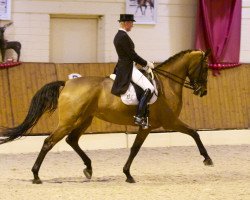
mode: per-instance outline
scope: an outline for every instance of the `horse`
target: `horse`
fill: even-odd
[[[6,50],[11,49],[12,49],[16,52],[17,56],[17,62],[19,62],[21,50],[21,43],[17,41],[8,41],[4,39],[4,33],[6,28],[12,24],[12,22],[11,22],[7,24],[2,27],[0,27],[0,47],[2,59],[3,63],[5,59],[5,56]]]
[[[151,12],[152,12],[152,11],[154,8],[154,0],[137,0],[137,7],[135,13],[136,14],[139,8],[141,11],[142,15],[145,15],[147,7],[147,3],[149,4]],[[142,8],[142,7],[145,7],[144,12]]]
[[[136,105],[127,105],[123,104],[120,98],[110,93],[114,81],[108,77],[96,77],[84,77],[62,81],[57,81],[45,84],[33,97],[26,117],[20,125],[12,128],[2,127],[0,135],[4,136],[0,140],[0,144],[7,143],[26,135],[31,128],[36,125],[41,116],[46,112],[53,112],[58,108],[59,121],[57,126],[53,132],[46,138],[39,154],[32,168],[34,178],[32,183],[37,184],[43,183],[38,174],[42,163],[47,153],[61,140],[66,136],[66,141],[81,158],[86,167],[83,172],[87,179],[91,179],[93,170],[91,160],[79,146],[78,142],[80,137],[90,125],[94,117],[113,123],[123,125],[131,125],[135,127],[133,117],[136,112]],[[123,172],[126,176],[126,182],[131,183],[136,183],[130,172],[130,168],[133,161],[151,130],[162,127],[166,130],[171,130],[183,133],[192,137],[196,143],[200,153],[204,158],[203,164],[213,166],[213,161],[209,156],[196,130],[192,129],[178,118],[181,111],[182,103],[182,95],[183,87],[185,86],[193,90],[195,95],[202,97],[207,94],[207,85],[208,65],[207,61],[208,51],[204,52],[199,50],[185,50],[171,57],[154,68],[155,77],[160,86],[158,93],[158,98],[155,103],[149,106],[149,117],[150,125],[148,129],[138,128],[137,135],[130,151],[130,154],[123,168]]]

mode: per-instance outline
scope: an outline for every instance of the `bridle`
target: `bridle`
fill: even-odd
[[[206,57],[204,52],[203,51],[202,57],[199,63],[199,65],[193,73],[195,73],[198,69],[199,71],[199,75],[197,79],[192,79],[192,74],[191,74],[188,73],[187,77],[188,76],[190,81],[189,81],[178,76],[174,74],[161,69],[159,68],[163,65],[161,63],[152,70],[157,74],[161,75],[166,78],[170,79],[175,82],[182,85],[182,83],[184,87],[192,90],[197,91],[199,90],[201,86],[199,85],[206,83],[204,82],[207,82],[202,79],[203,69],[203,62],[205,61]]]

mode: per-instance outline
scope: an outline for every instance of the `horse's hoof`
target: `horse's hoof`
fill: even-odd
[[[42,184],[42,181],[39,179],[33,179],[32,183],[35,184]]]
[[[207,158],[209,159],[205,159],[203,162],[205,166],[214,166],[213,162],[211,158]]]
[[[136,181],[131,177],[132,178],[128,178],[127,177],[126,182],[131,183],[136,183]]]
[[[91,179],[92,175],[92,169],[84,169],[83,171],[85,176],[86,176],[87,179]]]

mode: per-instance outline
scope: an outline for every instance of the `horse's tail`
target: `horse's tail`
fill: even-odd
[[[37,92],[33,97],[31,101],[29,110],[27,115],[23,122],[19,125],[13,128],[1,127],[2,131],[1,129],[0,135],[4,135],[4,138],[0,138],[0,144],[1,144],[12,141],[23,136],[30,129],[35,126],[42,115],[47,111],[52,113],[56,110],[58,103],[58,99],[60,92],[60,87],[65,85],[65,81],[54,81],[56,82],[52,82],[45,85],[39,90]]]

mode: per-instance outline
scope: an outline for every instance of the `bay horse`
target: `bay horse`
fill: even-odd
[[[19,62],[21,50],[21,43],[17,41],[9,41],[5,40],[4,35],[5,29],[13,23],[11,22],[7,24],[2,27],[0,27],[0,51],[1,49],[2,62],[6,61],[5,60],[5,56],[6,50],[11,49],[12,49],[16,52],[17,56],[17,62]]]
[[[127,105],[123,104],[120,98],[110,93],[113,82],[109,77],[82,77],[81,78],[71,79],[67,81],[57,81],[46,84],[33,96],[29,110],[23,122],[19,125],[12,128],[2,127],[0,144],[9,142],[26,135],[28,131],[37,123],[39,119],[46,111],[51,112],[58,108],[59,122],[54,131],[46,138],[39,154],[32,169],[34,178],[32,183],[37,184],[42,183],[38,174],[42,163],[47,153],[61,140],[66,136],[66,141],[75,151],[79,155],[86,167],[83,171],[86,178],[91,179],[92,175],[92,167],[91,160],[79,146],[78,142],[80,137],[90,125],[94,117],[113,123],[123,125],[134,125],[134,121],[133,117],[136,112],[136,105]],[[147,129],[139,128],[137,135],[131,149],[128,159],[123,168],[123,172],[125,173],[127,182],[134,183],[135,181],[130,172],[131,165],[134,159],[151,130],[161,127],[167,130],[171,130],[183,133],[191,136],[195,141],[200,153],[204,158],[204,165],[214,165],[206,150],[196,130],[192,129],[178,118],[181,111],[182,103],[182,90],[185,85],[194,90],[194,95],[204,96],[207,92],[207,84],[208,66],[207,59],[208,53],[197,50],[187,50],[174,55],[164,62],[158,65],[154,70],[155,76],[161,86],[158,94],[158,98],[156,102],[149,107],[149,119],[151,126]],[[190,81],[186,80],[187,76]]]

